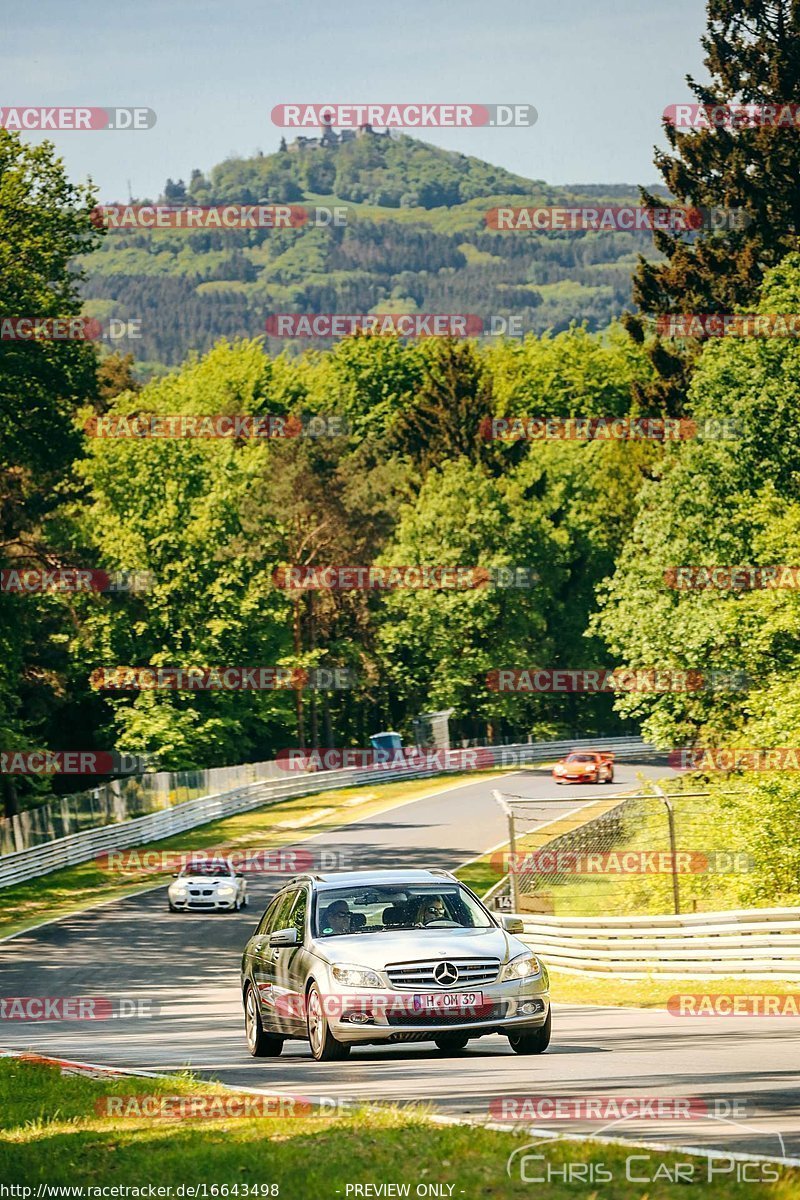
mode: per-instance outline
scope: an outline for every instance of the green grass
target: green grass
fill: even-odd
[[[407,780],[368,787],[332,790],[310,796],[300,797],[207,824],[182,834],[134,848],[138,854],[154,851],[188,852],[212,848],[271,849],[298,844],[309,837],[465,782],[475,782],[492,777],[491,772],[463,774],[420,780]],[[154,873],[138,871],[122,875],[92,860],[2,890],[3,907],[0,916],[0,937],[27,929],[38,922],[80,911],[90,905],[136,892],[168,880],[170,872]],[[283,822],[297,822],[296,827],[277,828]]]
[[[622,979],[612,976],[589,976],[560,971],[556,968],[548,968],[551,982],[551,997],[555,1003],[564,1003],[609,1006],[632,1006],[640,1008],[665,1009],[670,997],[681,994],[744,995],[796,995],[800,993],[800,983],[768,979],[755,980],[749,977],[665,979],[651,975],[636,979]],[[733,1029],[736,1018],[730,1018]],[[789,1024],[794,1024],[791,1018],[787,1017]]]
[[[61,1075],[57,1068],[10,1060],[0,1061],[0,1178],[7,1185],[156,1186],[173,1188],[205,1184],[210,1197],[212,1187],[239,1187],[277,1184],[281,1200],[346,1197],[347,1185],[388,1183],[409,1184],[412,1197],[418,1184],[452,1184],[454,1198],[530,1197],[541,1193],[520,1179],[517,1154],[511,1178],[506,1171],[508,1156],[532,1142],[529,1134],[434,1124],[423,1109],[387,1107],[380,1110],[353,1110],[342,1116],[317,1116],[203,1119],[110,1118],[97,1113],[105,1097],[151,1094],[181,1096],[222,1091],[189,1078],[100,1080]],[[625,1177],[626,1148],[586,1142],[556,1142],[535,1148],[555,1169],[569,1162],[602,1163],[615,1177],[599,1192],[581,1183],[569,1185],[557,1178],[546,1189],[547,1200],[581,1196],[588,1200],[666,1200],[675,1196],[674,1185],[663,1178],[645,1188],[630,1186]],[[752,1195],[752,1184],[706,1182],[706,1161],[683,1154],[649,1153],[648,1175],[674,1170],[674,1163],[692,1161],[698,1177],[693,1195],[744,1200]],[[800,1190],[800,1171],[779,1167],[780,1179],[760,1185],[757,1194],[770,1200],[788,1200]]]

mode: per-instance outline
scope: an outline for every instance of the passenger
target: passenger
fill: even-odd
[[[420,905],[417,915],[417,923],[427,925],[435,921],[447,919],[448,914],[441,896],[434,896],[427,899],[423,899]]]

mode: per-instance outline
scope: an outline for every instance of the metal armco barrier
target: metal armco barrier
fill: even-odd
[[[182,803],[133,819],[82,831],[0,857],[0,889],[89,860],[104,852],[147,844],[228,816],[277,803],[282,800],[345,787],[357,787],[373,783],[430,777],[445,773],[461,773],[470,769],[507,768],[552,760],[573,749],[598,747],[613,750],[618,757],[633,757],[653,750],[638,738],[589,739],[450,750],[450,763],[446,759],[447,752],[439,752],[441,760],[424,769],[381,767],[313,772],[255,783]]]
[[[677,916],[576,918],[520,914],[524,924],[523,940],[541,953],[548,966],[591,976],[612,975],[635,977],[657,975],[663,978],[739,975],[800,981],[800,908],[787,907],[715,912]]]

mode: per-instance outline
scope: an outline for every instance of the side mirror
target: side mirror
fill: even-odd
[[[269,947],[284,947],[298,944],[298,933],[296,928],[292,927],[274,931],[269,938]]]
[[[524,932],[524,925],[522,919],[514,915],[503,915],[501,918],[501,925],[504,930],[511,934],[520,934]]]
[[[177,878],[179,877],[179,873],[177,872],[172,873],[172,875],[173,878]]]

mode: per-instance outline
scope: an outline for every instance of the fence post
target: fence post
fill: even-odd
[[[680,915],[680,907],[679,884],[677,872],[677,855],[674,808],[668,796],[659,785],[653,784],[656,795],[664,804],[667,812],[670,846],[673,901],[675,915]]]
[[[493,790],[493,796],[507,817],[509,835],[510,859],[509,880],[512,908],[513,913],[519,911],[518,882],[516,869],[517,863],[515,831],[515,820],[512,807],[507,803],[499,790]]]

